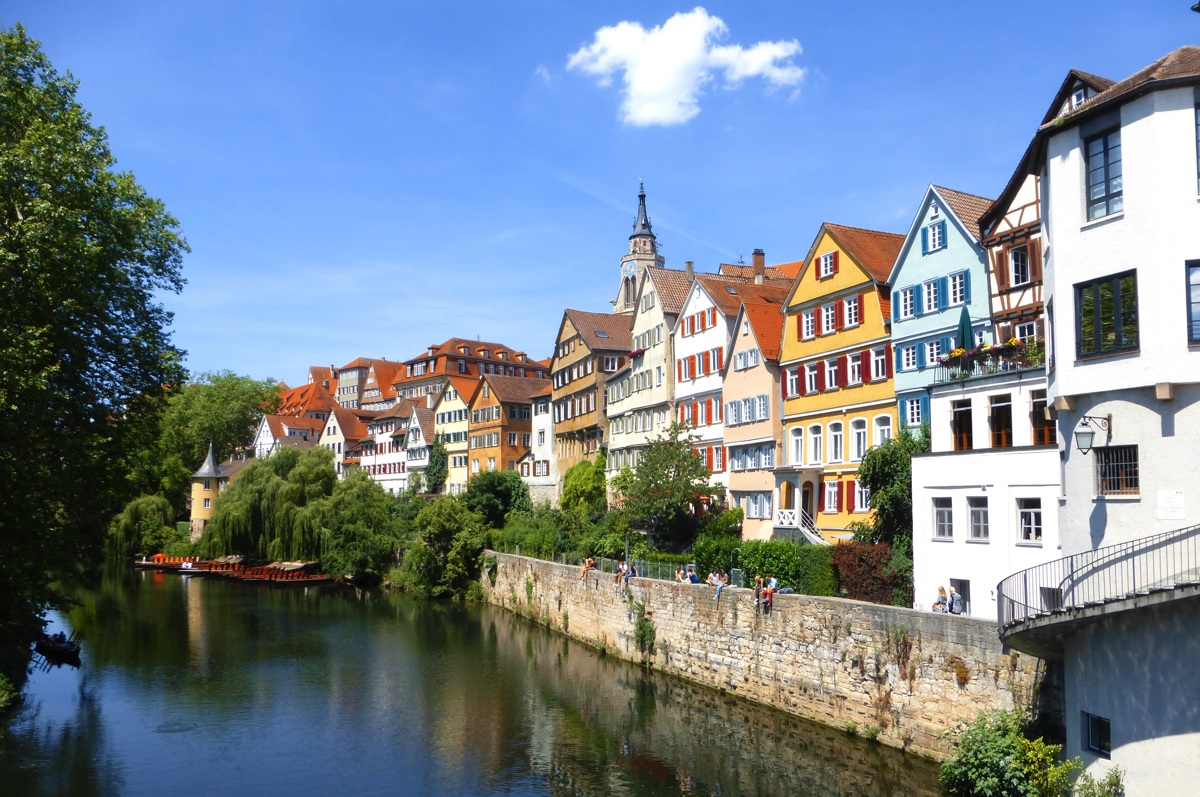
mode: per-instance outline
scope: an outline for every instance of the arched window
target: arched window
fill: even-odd
[[[793,427],[790,432],[791,438],[791,442],[789,464],[794,465],[800,465],[804,463],[804,430],[800,427]]]
[[[892,438],[892,419],[888,416],[880,416],[875,419],[875,445],[880,445],[885,441]]]
[[[809,428],[809,453],[808,464],[819,464],[823,462],[824,451],[823,451],[822,428],[820,425],[814,425]]]
[[[864,419],[857,419],[851,422],[851,459],[855,461],[860,461],[863,457],[868,447],[868,436],[867,421]]]
[[[829,424],[829,462],[840,462],[845,459],[843,425],[841,422],[834,422]]]

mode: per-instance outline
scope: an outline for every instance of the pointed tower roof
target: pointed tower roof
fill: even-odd
[[[220,470],[215,461],[214,451],[212,442],[210,441],[206,458],[200,469],[193,474],[193,478],[220,478]]]
[[[646,237],[655,238],[652,231],[646,208],[646,195],[644,189],[644,183],[639,180],[639,203],[637,217],[633,226],[633,233],[630,238],[642,236]]]

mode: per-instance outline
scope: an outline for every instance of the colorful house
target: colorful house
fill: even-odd
[[[531,449],[532,397],[546,388],[545,380],[493,375],[486,375],[480,379],[479,388],[474,392],[469,405],[469,447],[471,475],[487,470],[517,470],[517,462]]]
[[[212,515],[216,497],[236,478],[238,474],[251,460],[242,458],[228,460],[218,465],[215,460],[213,445],[210,441],[206,458],[198,471],[192,475],[192,486],[190,504],[190,538],[193,543],[200,538]]]
[[[782,372],[784,462],[776,465],[776,535],[818,534],[828,542],[850,539],[852,521],[868,519],[870,494],[854,477],[865,450],[892,436],[896,412],[889,327],[891,315],[888,275],[905,240],[902,235],[824,223],[820,229],[785,302],[785,317],[780,364]]]
[[[481,383],[477,377],[461,377],[451,375],[446,388],[442,390],[433,408],[435,419],[435,438],[440,441],[446,449],[448,457],[448,476],[443,490],[445,494],[455,495],[464,491],[469,477],[469,402]]]

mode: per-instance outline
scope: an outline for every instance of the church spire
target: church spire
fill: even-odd
[[[652,231],[646,208],[646,196],[643,182],[639,180],[639,202],[637,216],[633,226],[633,233],[630,237],[632,238],[641,236],[649,237],[652,241],[655,237]]]

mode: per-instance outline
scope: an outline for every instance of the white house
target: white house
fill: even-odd
[[[518,469],[522,478],[529,487],[533,504],[555,503],[561,491],[555,453],[556,449],[554,438],[551,408],[551,388],[548,383],[545,388],[532,396],[532,408],[531,445],[530,450],[518,460]]]

